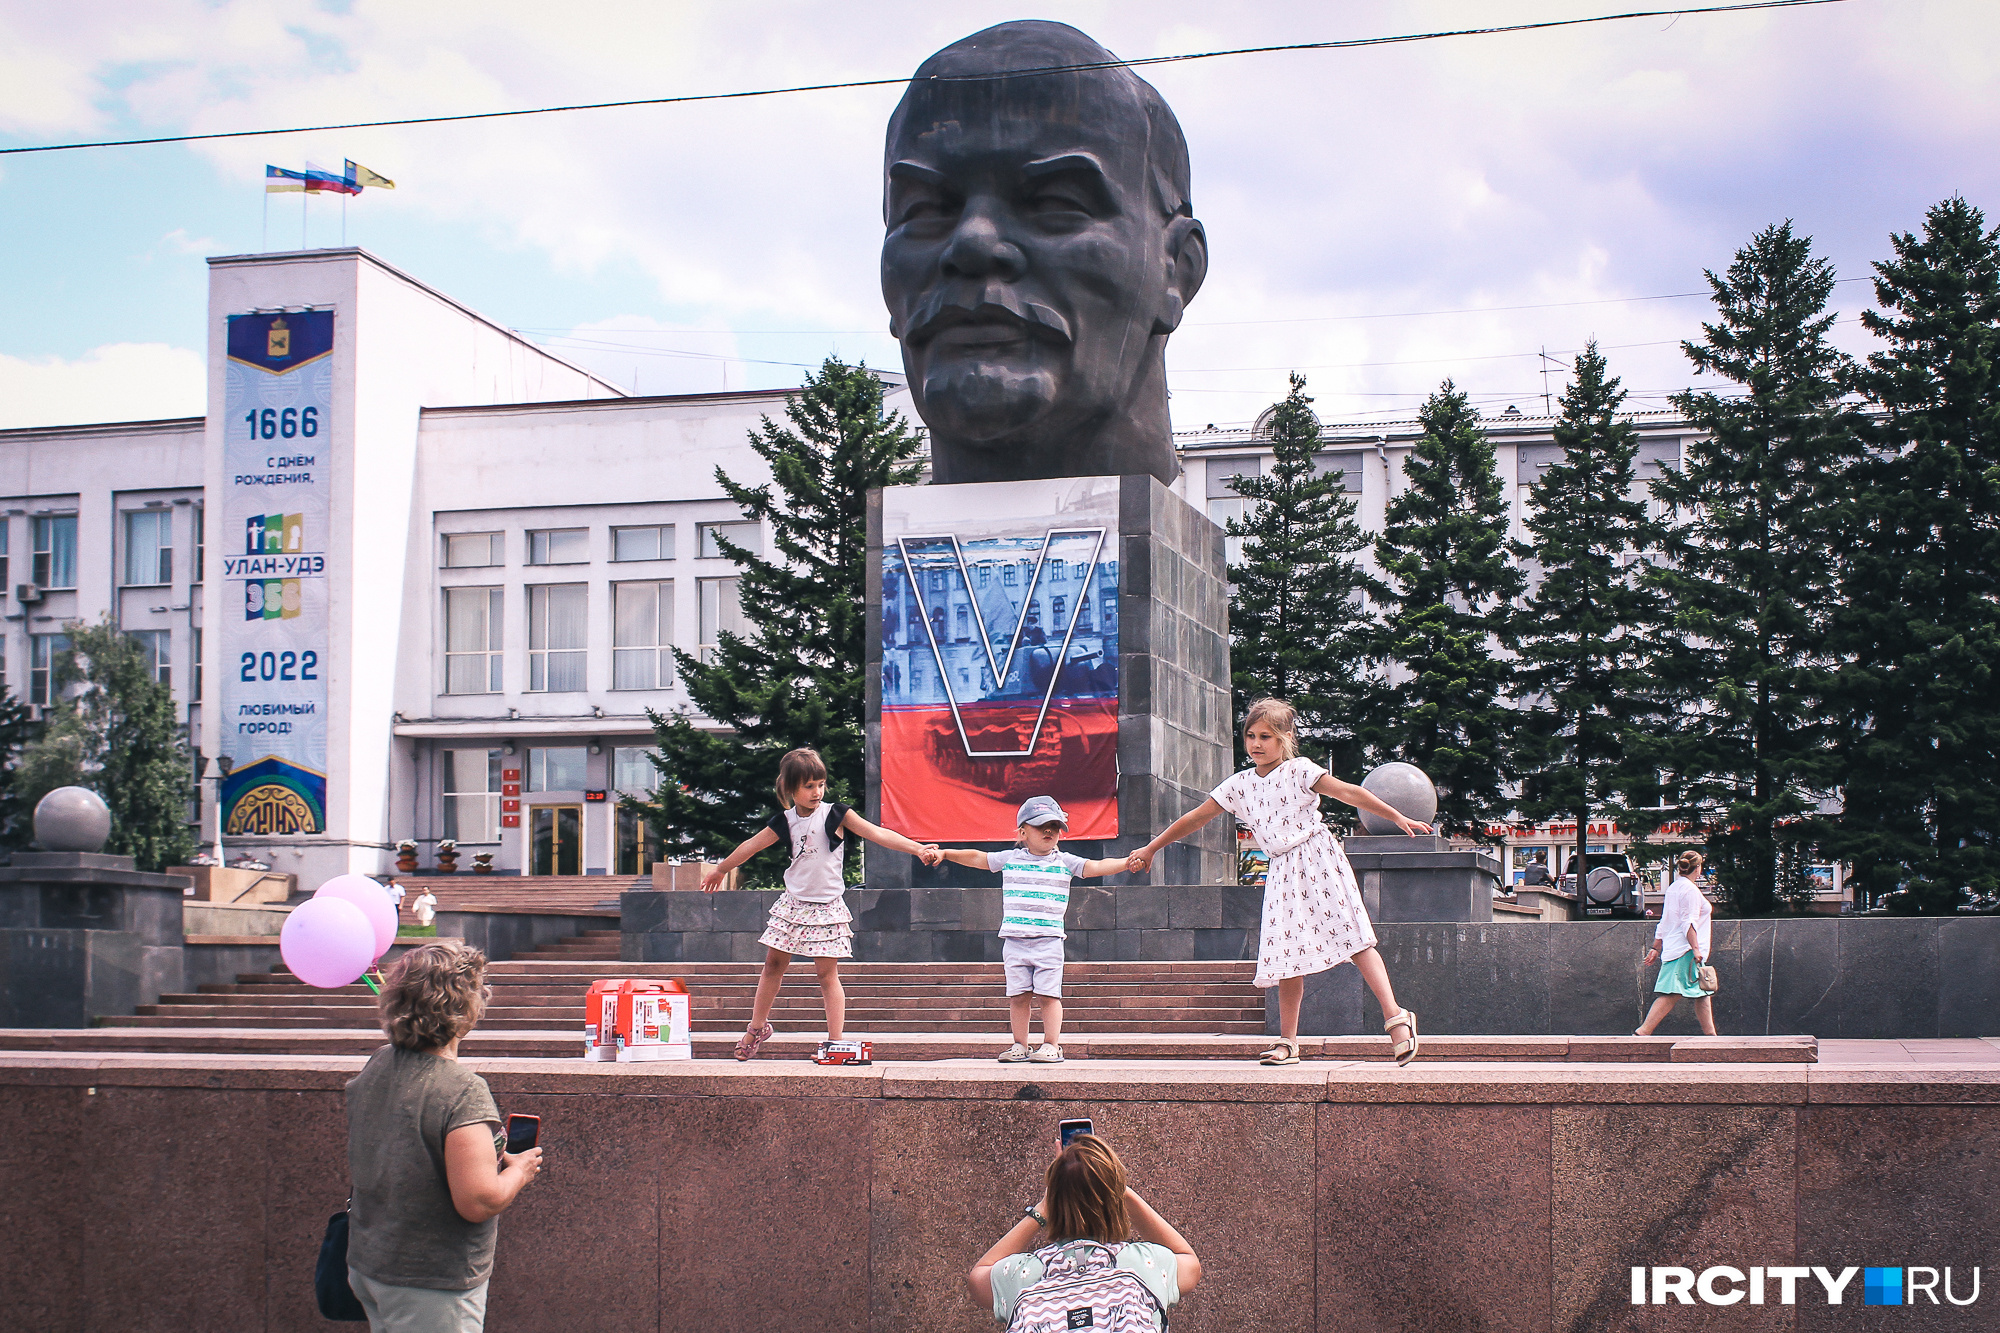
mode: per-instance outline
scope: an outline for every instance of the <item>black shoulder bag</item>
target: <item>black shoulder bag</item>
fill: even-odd
[[[348,1277],[349,1213],[345,1209],[329,1218],[321,1245],[315,1270],[314,1287],[320,1314],[329,1321],[367,1322],[366,1312],[352,1291]]]

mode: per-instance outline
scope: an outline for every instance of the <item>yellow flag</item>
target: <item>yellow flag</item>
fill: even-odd
[[[348,159],[345,163],[347,179],[357,185],[366,188],[395,189],[394,181]]]

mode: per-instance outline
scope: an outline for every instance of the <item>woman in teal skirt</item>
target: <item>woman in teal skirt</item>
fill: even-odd
[[[1660,923],[1642,964],[1649,966],[1659,959],[1661,964],[1654,989],[1658,997],[1634,1035],[1650,1036],[1683,997],[1694,999],[1696,1017],[1703,1034],[1716,1035],[1711,996],[1697,985],[1697,969],[1710,955],[1712,909],[1691,878],[1700,872],[1704,860],[1698,852],[1682,852],[1676,863],[1678,874],[1667,889]]]

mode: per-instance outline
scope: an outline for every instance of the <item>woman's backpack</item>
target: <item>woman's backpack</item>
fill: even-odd
[[[1023,1291],[1015,1304],[1006,1333],[1064,1333],[1077,1329],[1090,1329],[1098,1333],[1155,1333],[1166,1328],[1165,1311],[1153,1293],[1135,1273],[1116,1267],[1117,1250],[1094,1241],[1080,1240],[1049,1246],[1034,1252],[1044,1265],[1043,1276]]]

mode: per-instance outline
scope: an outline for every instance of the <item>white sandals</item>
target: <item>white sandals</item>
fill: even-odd
[[[1398,1025],[1407,1026],[1408,1034],[1406,1039],[1394,1041],[1392,1051],[1398,1066],[1404,1066],[1410,1063],[1418,1053],[1420,1044],[1418,1033],[1417,1014],[1404,1008],[1398,1013],[1385,1018],[1384,1031],[1390,1031]]]
[[[1267,1066],[1283,1066],[1294,1065],[1300,1062],[1300,1045],[1296,1040],[1280,1036],[1275,1041],[1270,1048],[1262,1053],[1260,1064]]]

